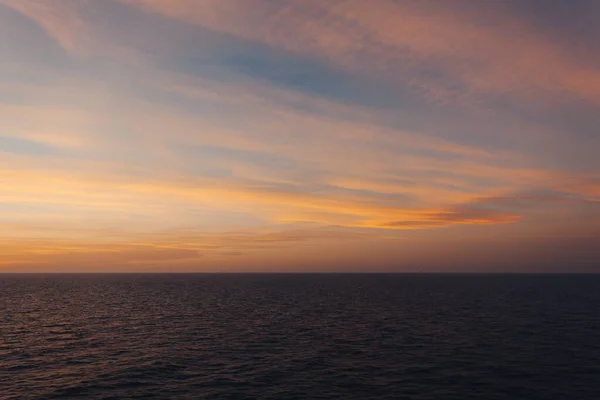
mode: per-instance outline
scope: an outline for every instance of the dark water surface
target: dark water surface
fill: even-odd
[[[47,275],[0,275],[0,399],[147,399],[457,399],[600,399],[600,276],[586,275]]]

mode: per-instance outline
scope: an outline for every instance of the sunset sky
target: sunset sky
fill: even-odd
[[[483,1],[469,0],[0,0],[0,272],[256,271],[559,272],[600,272],[600,1],[545,0]]]

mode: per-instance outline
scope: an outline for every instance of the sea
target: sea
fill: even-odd
[[[0,399],[411,399],[600,400],[600,275],[454,274],[90,274],[24,275],[0,275]]]

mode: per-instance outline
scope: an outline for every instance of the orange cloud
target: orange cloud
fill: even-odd
[[[311,259],[305,247],[317,248],[323,255],[373,253],[380,246],[398,257],[386,240],[413,237],[424,240],[451,230],[462,241],[468,228],[480,234],[489,226],[498,236],[520,234],[520,239],[542,234],[551,221],[574,232],[592,232],[600,194],[598,177],[538,149],[553,136],[519,117],[508,118],[501,106],[489,112],[477,101],[480,95],[504,96],[510,100],[541,100],[551,92],[552,102],[575,98],[597,104],[600,99],[600,75],[591,58],[569,56],[573,53],[499,4],[479,4],[468,10],[441,2],[378,1],[377,6],[356,0],[257,1],[233,0],[121,0],[122,4],[82,0],[0,0],[36,23],[65,50],[59,67],[42,58],[30,63],[15,59],[0,63],[0,88],[9,90],[0,105],[0,221],[0,265],[14,269],[64,265],[67,270],[84,263],[99,271],[107,264],[127,270],[173,265],[192,270],[206,261],[218,266],[236,262],[230,255],[275,266],[279,260]],[[230,40],[240,46],[308,61],[317,73],[331,70],[365,86],[338,98],[319,91],[302,90],[302,78],[283,84],[266,76],[229,72],[220,76],[194,58],[206,49],[220,48],[220,40]],[[403,92],[382,106],[355,98],[374,88]],[[113,10],[127,11],[132,29],[123,29]],[[423,97],[453,105],[437,115],[438,104],[422,103]],[[567,144],[579,145],[566,132],[560,132]],[[504,134],[511,136],[504,147],[496,145]],[[285,248],[285,255],[269,258],[271,253]],[[2,40],[19,40],[18,35],[4,34]],[[596,146],[597,142],[586,140],[579,148]],[[402,248],[417,260],[416,250]]]

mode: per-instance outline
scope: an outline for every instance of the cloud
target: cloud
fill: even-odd
[[[67,51],[73,51],[84,48],[90,39],[88,30],[89,10],[90,2],[86,1],[74,1],[70,0],[64,1],[25,1],[3,0],[2,3],[15,9],[36,22]]]
[[[548,188],[512,193],[508,193],[504,195],[475,197],[464,203],[454,205],[445,210],[431,213],[421,220],[395,221],[385,223],[380,226],[387,228],[407,229],[434,228],[465,224],[466,225],[512,223],[520,222],[523,218],[541,214],[545,218],[554,218],[553,212],[566,208],[579,211],[586,209],[591,213],[587,215],[594,219],[600,218],[600,207],[590,208],[596,205],[596,201],[588,199],[584,193],[574,193]]]
[[[83,264],[87,271],[128,271],[142,268],[146,270],[172,268],[177,270],[189,265],[196,269],[205,264],[213,266],[223,256],[250,256],[254,253],[259,252],[283,250],[294,247],[301,243],[317,243],[324,240],[336,242],[355,241],[375,236],[367,233],[336,228],[296,228],[274,230],[255,230],[214,233],[199,233],[194,230],[188,231],[179,229],[153,232],[142,234],[138,232],[133,236],[126,229],[101,230],[91,231],[93,236],[84,235],[77,240],[69,236],[62,238],[58,237],[32,238],[31,235],[20,239],[0,237],[0,267],[5,271],[18,271],[22,268],[37,271],[77,271]],[[55,234],[56,230],[48,226],[32,227],[35,232]],[[140,242],[131,242],[135,238]]]
[[[439,234],[447,245],[455,234],[464,239],[471,232],[518,232],[522,241],[532,240],[549,226],[566,237],[592,233],[598,210],[597,141],[593,136],[599,95],[598,58],[553,37],[556,31],[534,24],[529,14],[507,4],[478,3],[450,5],[441,1],[379,1],[376,7],[356,0],[312,1],[114,0],[101,2],[86,0],[0,0],[0,47],[7,56],[0,64],[0,223],[4,229],[2,254],[13,263],[86,264],[111,264],[127,269],[175,265],[183,269],[280,262],[317,262],[307,247],[326,255],[372,254],[381,245],[381,254],[397,254],[387,239],[420,238],[413,248],[424,249]],[[243,257],[217,257],[244,253]]]
[[[435,208],[425,208],[409,196],[366,191],[354,191],[334,187],[279,184],[257,180],[243,180],[232,178],[194,178],[173,175],[170,180],[137,175],[129,176],[111,173],[89,175],[75,172],[22,171],[0,171],[0,176],[6,185],[0,200],[48,204],[66,204],[86,210],[106,210],[114,215],[145,214],[163,219],[168,211],[180,206],[192,213],[193,208],[208,207],[213,210],[236,211],[261,215],[266,220],[283,220],[299,222],[317,222],[323,224],[339,224],[347,226],[362,226],[373,220],[402,218],[411,221],[434,221],[438,212]],[[473,216],[453,219],[451,214],[445,217],[438,215],[439,219],[447,223],[458,222],[465,223],[481,221]]]
[[[519,221],[521,217],[520,215],[503,212],[489,210],[485,210],[465,207],[457,207],[457,209],[431,213],[426,217],[428,219],[412,221],[395,221],[382,224],[380,226],[385,228],[404,229],[420,229],[446,227],[458,224],[490,224],[511,223]]]
[[[125,2],[165,16],[266,44],[293,52],[317,57],[353,71],[375,74],[390,79],[406,76],[407,70],[411,73],[409,83],[414,82],[434,98],[455,98],[466,92],[500,93],[509,95],[516,92],[526,96],[536,91],[568,94],[597,103],[600,99],[600,76],[594,67],[569,56],[569,49],[559,47],[557,43],[534,29],[527,21],[500,4],[474,5],[470,10],[460,6],[451,7],[444,2],[428,2],[380,1],[376,7],[361,2],[340,0],[325,4],[317,1],[275,3],[260,1],[249,4],[243,1],[208,1],[198,2],[187,0],[167,2],[152,0],[122,0]]]
[[[529,98],[540,93],[562,94],[597,104],[600,99],[600,76],[594,58],[574,57],[573,50],[536,29],[529,20],[503,4],[492,4],[451,7],[444,2],[380,1],[376,7],[355,1],[342,0],[325,3],[317,1],[297,1],[274,3],[262,0],[249,4],[244,1],[208,1],[176,0],[167,2],[154,0],[121,0],[122,4],[139,8],[178,21],[246,40],[248,44],[259,43],[288,53],[286,60],[295,54],[324,62],[353,73],[377,77],[397,85],[414,85],[424,94],[435,99],[455,101],[466,94],[496,94]],[[115,48],[115,44],[101,40],[112,33],[101,24],[114,23],[114,16],[118,11],[132,20],[140,30],[150,19],[108,2],[101,5],[85,1],[50,1],[44,2],[3,0],[7,4],[36,21],[68,51],[99,51],[99,44]],[[141,46],[140,38],[134,37],[123,27],[115,26],[131,45]],[[251,73],[259,72],[251,59],[239,60],[239,65]],[[289,77],[301,91],[308,87],[300,83],[299,76]],[[269,70],[265,76],[269,79],[277,78],[276,71]],[[274,65],[269,59],[269,68]]]

